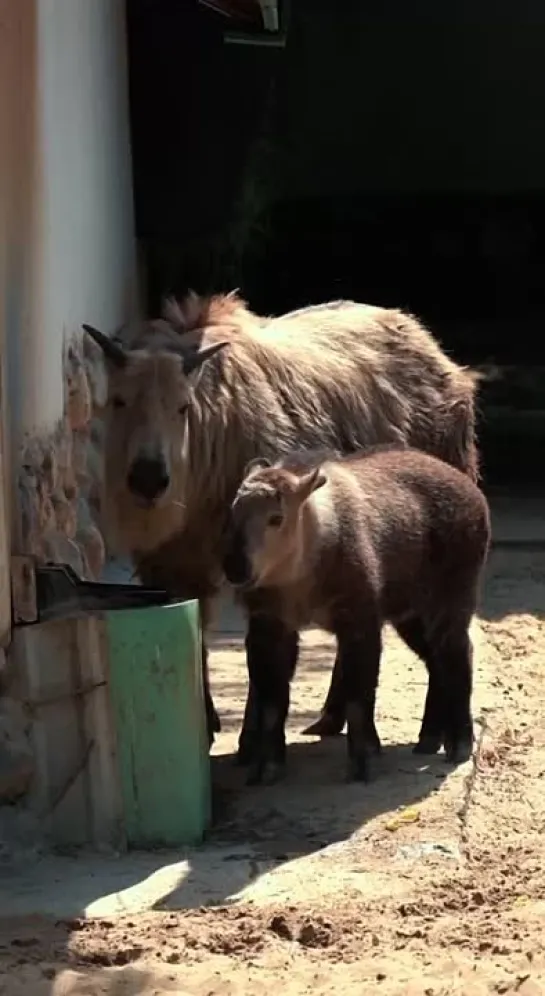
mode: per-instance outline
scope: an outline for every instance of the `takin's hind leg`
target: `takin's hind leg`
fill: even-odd
[[[437,754],[443,745],[444,733],[444,702],[443,685],[440,670],[436,665],[426,634],[424,624],[420,618],[415,616],[396,625],[396,629],[399,635],[407,645],[423,662],[426,666],[428,674],[428,686],[423,717],[418,740],[412,751],[416,754],[433,755]]]
[[[346,699],[339,652],[337,649],[329,690],[321,714],[317,720],[304,729],[303,735],[313,735],[323,737],[338,736],[343,730],[346,719]]]

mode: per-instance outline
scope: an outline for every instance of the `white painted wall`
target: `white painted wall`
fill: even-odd
[[[11,413],[15,435],[50,427],[62,413],[62,336],[77,331],[84,320],[109,330],[126,318],[135,301],[135,253],[133,225],[123,0],[0,0],[0,83],[4,113],[0,115],[0,159],[8,152],[0,169],[0,201],[6,194],[9,205],[3,236],[7,243],[2,310],[9,356]]]
[[[0,0],[0,331],[7,360],[8,401],[3,404],[3,426],[9,413],[13,489],[18,467],[18,449],[25,435],[51,431],[63,413],[63,341],[86,321],[110,331],[131,315],[137,306],[126,66],[124,0]],[[35,771],[30,804],[42,827],[57,841],[114,840],[119,830],[119,796],[116,789],[115,741],[109,724],[107,689],[101,688],[80,707],[64,699],[41,710],[32,725]],[[92,621],[60,623],[17,632],[8,652],[19,695],[32,701],[105,676],[101,629]],[[87,742],[94,745],[84,770],[58,806],[55,799]],[[14,543],[19,515],[14,507]]]

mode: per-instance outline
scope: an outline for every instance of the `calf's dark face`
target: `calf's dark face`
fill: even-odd
[[[223,569],[228,583],[236,587],[245,587],[251,583],[252,573],[251,564],[247,554],[244,532],[237,529],[234,525],[230,524],[228,528],[227,537],[227,543],[223,561]]]
[[[278,544],[285,519],[285,514],[280,496],[270,493],[238,494],[231,508],[223,564],[223,568],[227,581],[232,585],[238,587],[248,587],[258,585],[266,573],[267,565],[273,561],[275,548]]]

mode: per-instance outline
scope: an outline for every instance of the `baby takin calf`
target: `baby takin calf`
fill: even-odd
[[[472,648],[468,630],[477,603],[480,580],[490,541],[490,519],[486,498],[468,476],[436,458],[416,450],[380,447],[354,455],[324,459],[293,456],[273,465],[259,460],[250,462],[232,506],[224,568],[227,580],[248,598],[253,598],[257,610],[281,620],[282,628],[260,658],[252,662],[251,678],[257,697],[258,737],[248,781],[275,780],[282,772],[285,759],[285,727],[293,662],[286,651],[293,633],[312,623],[336,635],[339,651],[339,695],[346,704],[349,777],[367,780],[371,756],[381,750],[374,720],[383,624],[390,622],[407,645],[424,661],[428,672],[428,690],[416,753],[435,754],[444,745],[447,759],[455,763],[470,756],[473,740],[471,709],[472,677]]]

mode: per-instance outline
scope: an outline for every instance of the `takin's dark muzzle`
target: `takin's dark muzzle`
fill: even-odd
[[[167,490],[170,484],[170,476],[164,459],[158,458],[141,457],[133,461],[127,476],[127,487],[133,496],[147,505],[153,506]]]

